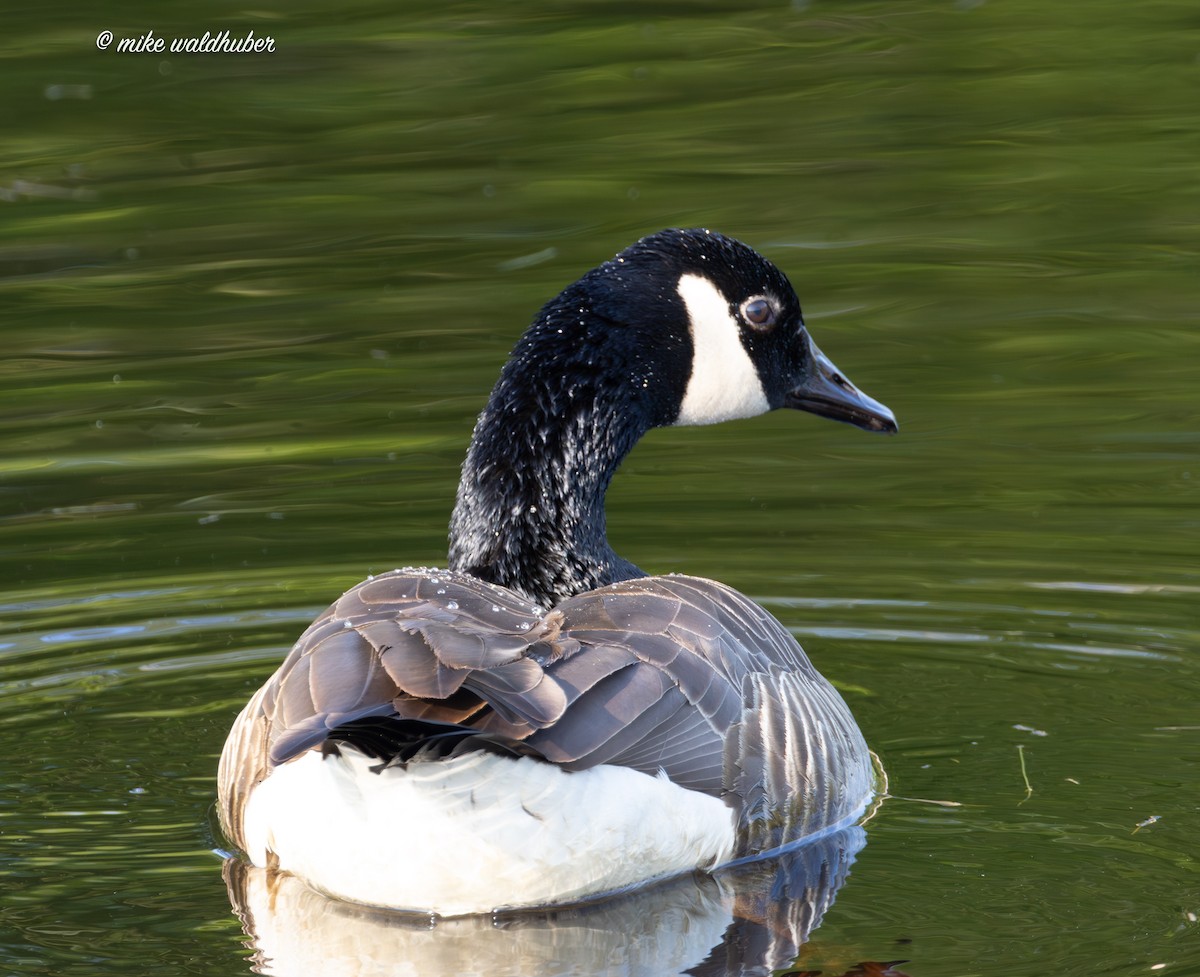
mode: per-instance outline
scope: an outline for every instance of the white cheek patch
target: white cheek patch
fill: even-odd
[[[702,425],[758,415],[769,410],[769,405],[757,370],[741,341],[738,324],[731,314],[728,301],[710,280],[699,275],[689,274],[681,277],[677,289],[687,310],[694,350],[691,374],[675,425]]]

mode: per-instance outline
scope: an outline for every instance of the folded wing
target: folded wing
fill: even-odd
[[[757,604],[717,582],[681,576],[643,578],[622,582],[568,599],[548,614],[510,591],[458,573],[409,569],[374,577],[347,592],[301,636],[281,666],[238,717],[222,755],[220,778],[222,824],[232,841],[243,844],[241,813],[252,788],[276,766],[309,749],[349,741],[391,763],[440,754],[433,747],[463,749],[504,747],[576,770],[612,763],[668,777],[682,786],[721,797],[736,810],[743,839],[741,854],[759,851],[836,824],[860,809],[871,791],[871,758],[848,709],[835,690],[816,672],[791,634]]]

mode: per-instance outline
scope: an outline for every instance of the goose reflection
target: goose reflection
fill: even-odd
[[[862,826],[854,826],[778,853],[706,874],[689,875],[597,903],[558,910],[440,919],[375,910],[326,898],[292,876],[229,859],[223,868],[230,898],[250,942],[252,972],[279,977],[383,977],[589,977],[612,974],[633,977],[752,977],[790,966],[833,902],[866,838]]]

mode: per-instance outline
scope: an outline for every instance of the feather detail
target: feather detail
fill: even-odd
[[[384,762],[404,762],[426,749],[412,730],[436,727],[448,735],[433,752],[501,749],[583,771],[605,763],[665,777],[683,787],[719,798],[732,809],[741,833],[737,855],[746,855],[841,823],[864,807],[873,787],[869,754],[842,699],[811,665],[793,637],[766,612],[739,593],[712,581],[679,576],[634,579],[569,598],[548,614],[512,592],[459,572],[401,570],[374,578],[345,593],[306,633],[235,724],[221,776],[221,817],[231,840],[243,845],[239,812],[251,790],[278,765],[323,744],[353,743]]]

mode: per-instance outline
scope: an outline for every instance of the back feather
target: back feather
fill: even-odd
[[[610,763],[666,776],[682,786],[722,798],[738,813],[740,855],[758,852],[838,824],[862,809],[873,787],[869,752],[843,700],[815,670],[791,634],[757,604],[720,583],[687,576],[653,577],[624,581],[568,599],[548,614],[513,592],[462,573],[405,569],[375,577],[348,591],[304,632],[283,663],[238,717],[222,755],[220,778],[221,817],[229,839],[244,847],[241,816],[251,789],[276,766],[307,750],[350,742],[386,763],[422,762],[475,749],[536,756],[574,771]]]

